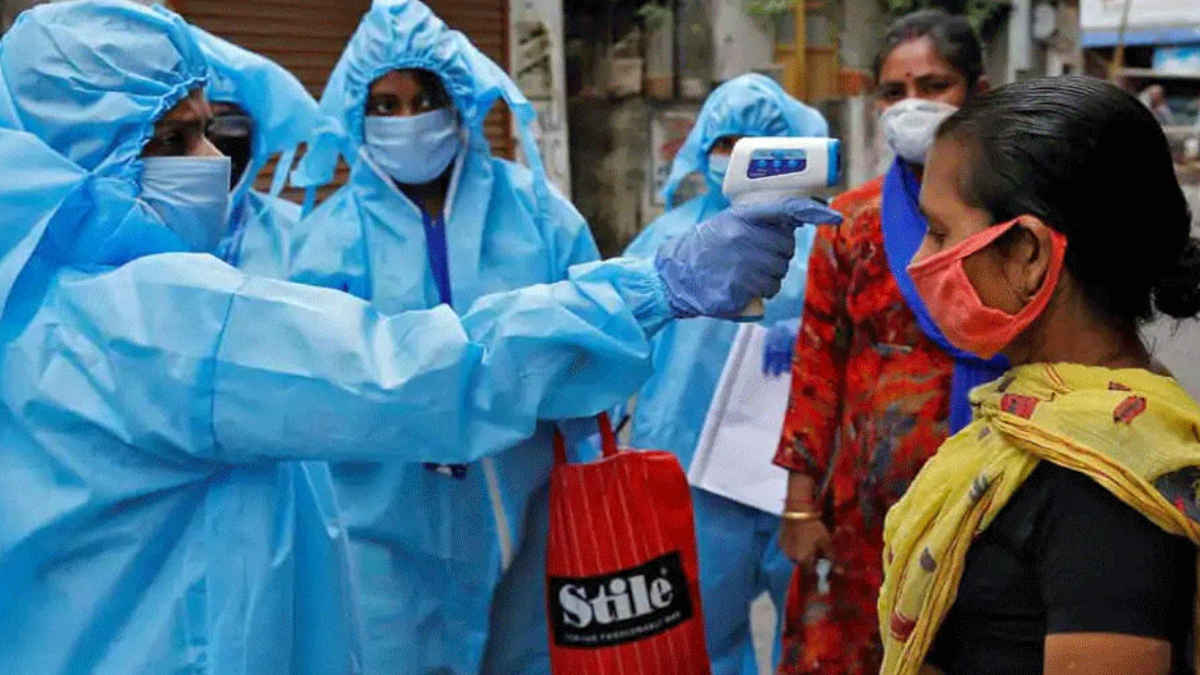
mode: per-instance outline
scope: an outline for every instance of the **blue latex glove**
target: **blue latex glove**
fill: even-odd
[[[685,234],[665,243],[658,251],[655,266],[667,289],[667,298],[673,314],[679,318],[702,316],[737,318],[754,298],[770,298],[777,293],[795,249],[794,230],[805,224],[836,224],[842,221],[841,215],[814,199],[794,198],[771,203],[730,207]]]
[[[790,371],[794,346],[797,338],[798,320],[785,320],[774,323],[770,326],[764,339],[762,372],[766,375],[776,377]]]

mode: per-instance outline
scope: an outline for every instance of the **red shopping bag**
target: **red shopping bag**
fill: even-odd
[[[615,436],[606,414],[599,417],[604,457],[592,463],[568,464],[562,434],[555,434],[555,460],[550,489],[550,526],[547,560],[547,596],[553,673],[561,675],[587,675],[607,673],[630,675],[684,674],[703,675],[710,673],[699,588],[697,553],[690,491],[684,471],[673,454],[661,451],[618,451]]]

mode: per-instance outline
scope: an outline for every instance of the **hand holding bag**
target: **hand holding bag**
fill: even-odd
[[[550,526],[547,561],[547,596],[553,673],[576,675],[611,673],[650,675],[666,673],[710,674],[699,589],[697,552],[690,491],[685,474],[677,459],[670,452],[619,450],[607,414],[598,416],[604,457],[591,463],[568,464],[562,434],[555,435],[555,460],[550,489]]]

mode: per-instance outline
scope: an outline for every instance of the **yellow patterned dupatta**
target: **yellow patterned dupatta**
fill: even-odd
[[[1069,364],[1034,364],[1016,367],[998,381],[977,388],[970,394],[976,420],[944,443],[919,473],[901,500],[889,511],[885,524],[884,580],[877,608],[885,652],[883,674],[917,674],[942,622],[955,599],[967,551],[974,537],[986,528],[1041,459],[1086,474],[1164,530],[1200,542],[1200,407],[1173,379],[1138,369],[1115,370]]]

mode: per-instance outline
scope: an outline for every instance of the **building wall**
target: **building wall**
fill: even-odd
[[[272,59],[297,76],[315,98],[320,96],[328,76],[363,14],[369,8],[370,0],[256,0],[252,2],[231,2],[227,0],[172,0],[168,4],[190,22],[234,43]]]
[[[574,98],[568,104],[568,114],[571,125],[570,142],[571,173],[573,180],[573,202],[590,224],[600,250],[604,256],[618,255],[648,220],[643,209],[643,195],[648,179],[651,117],[655,109],[641,97],[615,101],[587,98]]]
[[[513,0],[509,9],[510,72],[515,82],[536,110],[538,121],[535,134],[548,180],[565,196],[570,198],[572,191],[569,157],[569,136],[563,34],[563,0]]]

